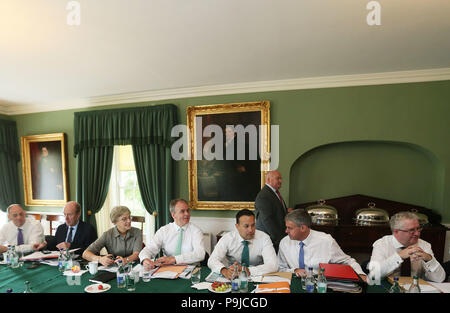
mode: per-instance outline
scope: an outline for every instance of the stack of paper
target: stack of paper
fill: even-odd
[[[344,292],[353,293],[360,293],[362,292],[362,288],[358,284],[349,282],[348,282],[328,281],[327,288],[329,288],[333,290],[334,291]]]
[[[158,278],[173,279],[178,278],[181,273],[186,269],[187,265],[168,265],[166,266],[162,266],[160,267],[153,273],[152,278]]]
[[[259,284],[258,286],[254,291],[254,293],[290,293],[290,286],[288,282],[273,282],[275,283],[271,283]]]

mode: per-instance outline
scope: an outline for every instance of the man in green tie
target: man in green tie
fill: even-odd
[[[245,264],[249,275],[256,276],[278,271],[278,263],[276,254],[270,237],[265,233],[256,229],[254,212],[245,209],[237,212],[235,230],[227,233],[220,239],[210,257],[208,261],[208,265],[213,272],[220,273],[225,277],[229,279],[233,276],[234,264],[238,264],[238,270],[241,271],[241,266]]]
[[[140,252],[139,257],[146,270],[152,269],[156,266],[172,264],[192,264],[197,263],[203,260],[205,256],[205,251],[203,239],[203,232],[195,225],[190,222],[190,211],[188,203],[183,199],[175,199],[170,202],[170,212],[174,221],[162,227],[158,230],[149,244]],[[164,256],[153,260],[162,249]]]

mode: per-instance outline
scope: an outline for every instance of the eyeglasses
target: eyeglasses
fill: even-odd
[[[410,234],[414,234],[416,232],[421,232],[423,229],[423,227],[419,227],[417,228],[406,230],[404,230],[398,229],[398,231],[406,232]]]

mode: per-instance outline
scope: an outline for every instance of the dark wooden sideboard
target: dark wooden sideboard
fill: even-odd
[[[354,195],[343,197],[325,200],[327,205],[333,206],[338,212],[339,221],[336,226],[313,225],[312,229],[328,233],[333,236],[344,252],[350,255],[365,255],[368,260],[372,251],[372,244],[378,239],[384,236],[392,234],[389,225],[381,226],[360,226],[355,224],[356,211],[362,208],[367,208],[370,202],[375,203],[377,208],[383,209],[388,212],[390,217],[396,213],[402,211],[410,211],[413,209],[428,216],[429,224],[425,226],[421,234],[421,238],[431,244],[435,257],[439,262],[443,263],[447,227],[441,224],[441,216],[426,208],[410,204],[403,203],[362,195]],[[296,204],[295,209],[302,208],[306,208],[311,205],[317,204],[317,202]]]

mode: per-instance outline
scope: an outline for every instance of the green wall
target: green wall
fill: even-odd
[[[415,193],[417,186],[410,189],[412,204],[430,203],[429,207],[443,216],[443,222],[450,222],[450,85],[450,81],[372,86],[334,88],[256,93],[188,98],[92,108],[87,110],[132,107],[150,104],[173,103],[179,107],[179,122],[186,125],[186,106],[267,100],[271,102],[271,125],[280,125],[280,162],[279,169],[283,176],[282,195],[291,207],[299,201],[309,199],[310,195],[303,195],[297,184],[294,164],[303,155],[314,148],[335,142],[376,141],[399,142],[416,146],[430,154],[439,166],[435,176],[438,182],[433,202],[419,197]],[[76,160],[73,156],[73,120],[74,112],[83,110],[68,110],[52,112],[11,116],[17,123],[19,136],[57,132],[67,133],[69,179],[71,199],[75,199],[76,174]],[[188,198],[187,161],[180,161],[176,165],[177,174],[176,189],[177,196]],[[235,215],[235,211],[196,211],[191,215],[200,216],[231,217]],[[370,195],[383,194],[382,185],[377,185],[375,180],[372,185],[373,191]],[[330,195],[321,193],[323,198],[336,196],[330,189]],[[407,197],[409,188],[405,187],[402,197]],[[321,191],[314,190],[312,198]],[[30,210],[40,210],[44,208],[34,207]],[[427,197],[428,193],[424,192],[422,197]],[[403,199],[389,199],[407,202]],[[294,182],[290,187],[291,176]],[[61,210],[56,207],[49,210]]]

